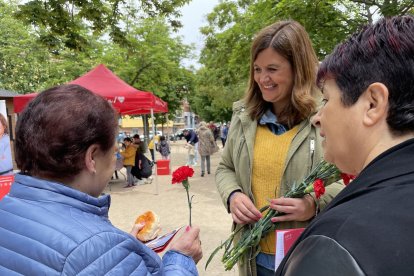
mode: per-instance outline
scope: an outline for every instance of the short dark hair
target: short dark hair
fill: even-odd
[[[28,105],[19,117],[16,127],[15,155],[17,164],[22,173],[35,176],[48,177],[55,179],[71,179],[83,169],[85,165],[83,161],[87,150],[92,144],[98,144],[102,151],[107,152],[114,147],[117,128],[117,115],[115,111],[107,100],[78,85],[63,85],[48,89],[36,96]]]
[[[342,103],[346,106],[350,106],[356,103],[359,98],[369,85],[375,82],[380,82],[388,88],[389,94],[389,106],[387,122],[393,134],[402,134],[414,130],[414,16],[397,16],[390,18],[384,18],[372,25],[365,26],[360,32],[353,35],[343,43],[337,46],[333,52],[323,61],[318,72],[317,81],[321,87],[326,79],[334,79],[340,90]]]
[[[136,138],[140,139],[140,136],[137,134],[136,134],[132,137],[134,138]]]
[[[129,137],[127,137],[123,139],[124,142],[128,141],[126,142],[132,142],[132,139]],[[135,137],[134,136],[134,138],[135,138]]]

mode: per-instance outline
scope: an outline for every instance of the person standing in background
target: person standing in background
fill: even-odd
[[[13,174],[13,164],[11,152],[10,141],[9,133],[8,128],[8,124],[6,119],[2,113],[0,113],[0,176],[11,175]]]
[[[155,151],[157,148],[158,143],[160,138],[158,134],[155,134],[151,140],[148,145],[148,148],[150,152],[152,160],[152,162],[155,162]]]
[[[136,133],[133,137],[133,141],[132,145],[137,149],[135,150],[139,152],[140,153],[145,154],[147,150],[146,145],[140,138],[141,137],[137,134]]]
[[[163,160],[167,160],[169,159],[170,151],[170,147],[167,140],[166,141],[166,137],[162,135],[161,137],[160,135],[160,141],[157,146],[157,151],[159,151],[161,155]]]
[[[321,101],[316,98],[319,92],[316,83],[317,58],[306,30],[296,21],[288,20],[277,22],[261,30],[254,38],[251,49],[250,72],[249,83],[244,99],[233,104],[233,114],[230,128],[220,162],[216,172],[216,183],[225,207],[231,214],[237,230],[243,228],[235,238],[235,243],[248,227],[262,217],[261,208],[272,203],[272,208],[286,214],[275,218],[276,229],[300,228],[306,227],[319,211],[324,208],[342,189],[343,185],[336,183],[328,186],[324,195],[317,200],[313,192],[302,198],[284,198],[283,195],[296,183],[300,183],[320,161],[323,155],[321,144],[322,140],[316,128],[311,124],[310,117],[316,113],[317,104]],[[252,276],[275,275],[275,230],[260,240],[260,252],[255,256],[255,247],[246,254],[244,260],[238,264],[240,275]]]
[[[210,122],[207,126],[211,131],[213,135],[215,140],[217,139],[219,135],[219,130],[220,132],[219,128],[215,125],[213,121],[210,121]]]
[[[208,128],[206,122],[200,122],[198,130],[198,134],[199,144],[198,150],[200,155],[201,163],[201,177],[204,177],[206,169],[208,174],[210,174],[211,169],[210,168],[210,155],[212,154],[215,147],[215,141],[214,136],[210,128]]]
[[[188,166],[192,166],[196,165],[195,160],[194,162],[195,150],[194,146],[188,143],[183,146],[187,149],[187,153],[188,153],[187,157],[187,161],[186,165]]]
[[[187,143],[188,144],[193,147],[194,154],[193,163],[192,165],[196,166],[197,165],[197,161],[198,143],[198,137],[195,131],[191,129],[185,129],[183,132],[185,138]],[[191,148],[190,146],[189,148]]]
[[[135,186],[134,179],[134,177],[131,172],[132,168],[135,164],[135,160],[137,149],[133,144],[132,139],[128,137],[124,138],[125,150],[121,152],[120,152],[124,159],[123,161],[126,168],[127,174],[127,185],[123,187],[125,188]]]
[[[223,148],[224,148],[227,138],[228,132],[228,127],[226,123],[222,123],[224,124],[221,126],[220,132],[220,136]]]

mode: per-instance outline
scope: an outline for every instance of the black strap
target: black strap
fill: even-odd
[[[0,172],[0,175],[4,175],[5,174],[13,171],[13,169],[9,169],[11,170],[8,170]]]

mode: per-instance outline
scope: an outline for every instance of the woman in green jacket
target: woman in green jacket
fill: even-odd
[[[234,104],[231,125],[227,140],[216,175],[216,183],[224,204],[233,218],[236,227],[243,227],[247,229],[262,216],[259,209],[268,204],[270,199],[275,210],[286,214],[276,218],[277,229],[282,229],[306,227],[312,218],[342,189],[343,185],[335,183],[327,187],[326,192],[318,201],[313,194],[298,199],[282,198],[294,183],[299,183],[318,163],[322,157],[321,138],[310,122],[310,116],[316,112],[318,90],[315,84],[318,61],[308,35],[303,27],[295,21],[281,21],[266,27],[258,33],[252,43],[249,86],[244,99]],[[243,262],[239,262],[239,275],[273,275],[275,267],[275,233],[270,233],[260,241],[260,253],[253,259],[254,250],[245,255]]]

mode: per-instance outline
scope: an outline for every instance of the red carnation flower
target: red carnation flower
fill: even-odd
[[[322,179],[316,179],[313,184],[313,186],[316,198],[319,199],[325,192],[325,188],[324,183]]]
[[[180,183],[184,181],[184,180],[188,180],[188,178],[193,176],[194,172],[194,171],[191,167],[187,166],[182,166],[180,167],[172,173],[172,184]]]
[[[345,185],[348,185],[349,184],[351,180],[355,179],[356,176],[348,174],[342,173],[341,174],[341,178],[342,178]]]
[[[189,225],[191,226],[191,218],[192,198],[189,194],[189,182],[188,178],[193,176],[194,172],[194,171],[191,167],[187,166],[181,166],[172,173],[172,184],[181,183],[182,183],[186,191],[188,204],[189,208]]]

